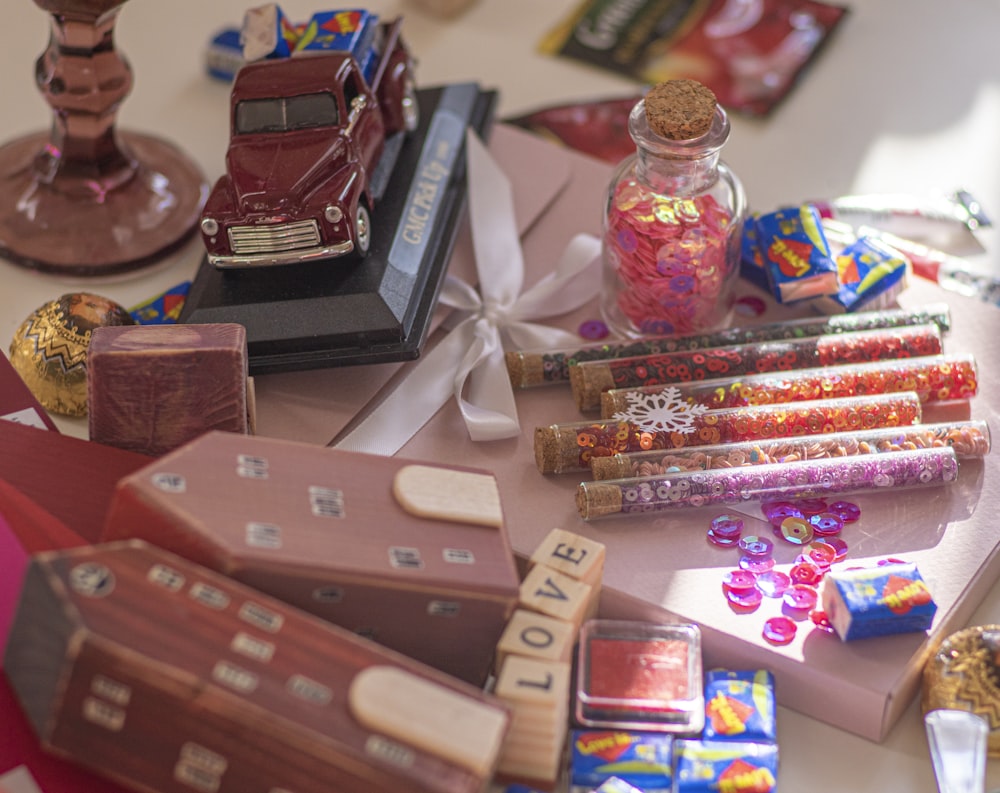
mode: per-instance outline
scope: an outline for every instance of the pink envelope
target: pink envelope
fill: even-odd
[[[256,376],[254,380],[256,399],[256,432],[261,435],[298,441],[325,444],[341,431],[397,374],[413,364],[388,363]],[[551,156],[552,145],[526,132],[504,125],[497,125],[490,136],[489,149],[506,173],[520,178],[512,179],[515,193],[515,211],[517,226],[522,235],[532,236],[531,229],[544,218],[546,222],[559,205],[557,199],[572,182],[572,158]],[[448,273],[474,285],[477,279],[467,221],[459,232]],[[450,311],[440,306],[432,319],[431,334],[441,323]],[[595,169],[603,174],[605,166],[594,163]],[[553,262],[562,249],[551,252]]]

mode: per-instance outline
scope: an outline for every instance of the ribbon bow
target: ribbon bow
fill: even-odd
[[[473,441],[495,440],[517,436],[520,432],[513,390],[504,359],[504,340],[519,349],[568,347],[580,342],[573,334],[532,321],[569,312],[593,298],[599,289],[600,244],[592,235],[578,235],[571,241],[554,270],[522,295],[524,261],[516,226],[510,182],[472,131],[466,134],[469,214],[480,292],[457,277],[447,276],[441,289],[440,302],[457,310],[457,319],[447,337],[417,362],[397,388],[346,436],[334,445],[338,448],[392,456],[454,395]]]

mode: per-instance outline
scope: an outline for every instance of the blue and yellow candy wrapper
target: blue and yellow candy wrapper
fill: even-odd
[[[616,730],[577,730],[571,732],[570,775],[570,789],[576,793],[582,793],[596,789],[611,778],[616,778],[643,791],[670,791],[672,786],[672,736],[662,733]]]
[[[771,290],[766,267],[759,247],[758,233],[756,227],[755,218],[749,218],[744,225],[741,241],[740,276],[764,291],[770,292]]]
[[[136,323],[149,325],[172,324],[177,322],[191,286],[191,281],[185,281],[178,284],[157,296],[129,309],[130,314]]]
[[[822,228],[820,214],[814,206],[805,204],[798,207],[783,208],[776,211],[758,216],[755,222],[758,246],[766,271],[771,292],[779,303],[789,303],[825,295],[836,295],[839,289],[836,264],[832,258],[830,246]]]
[[[767,670],[736,670],[714,669],[706,672],[705,681],[706,725],[703,732],[703,738],[710,740],[758,741],[771,742],[777,740],[775,696],[773,674]]]
[[[843,641],[893,634],[924,631],[930,628],[937,608],[927,585],[913,563],[898,562],[868,567],[828,572],[824,578],[822,597],[823,609],[829,622]]]
[[[778,744],[765,743],[701,740],[679,740],[674,743],[676,767],[674,793],[717,793],[722,790],[734,793],[773,793],[777,788],[778,764]]]
[[[318,12],[304,25],[299,38],[294,47],[293,54],[316,51],[342,51],[351,52],[358,61],[364,75],[369,82],[372,77],[372,70],[376,61],[374,55],[373,44],[379,18],[374,14],[362,9],[345,10]]]
[[[843,249],[835,258],[840,286],[837,294],[827,299],[833,301],[840,311],[852,312],[863,309],[868,310],[888,307],[905,287],[909,263],[904,255],[881,241],[861,235],[857,240]]]

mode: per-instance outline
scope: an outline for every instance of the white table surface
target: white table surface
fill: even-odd
[[[994,0],[966,0],[947,4],[921,0],[850,0],[851,13],[786,101],[766,121],[734,117],[732,135],[723,156],[744,181],[752,208],[764,211],[799,200],[865,192],[927,193],[964,186],[994,215],[1000,216],[1000,60],[996,55],[1000,7]],[[480,0],[456,20],[441,20],[402,0],[372,0],[367,7],[385,16],[406,15],[405,35],[418,61],[418,81],[425,85],[471,80],[500,90],[499,116],[515,114],[562,102],[634,95],[638,85],[571,62],[537,54],[537,40],[575,6],[575,0]],[[162,135],[182,147],[212,180],[221,172],[227,137],[228,87],[204,76],[203,47],[217,28],[238,24],[248,4],[239,0],[131,0],[122,9],[116,31],[117,45],[132,64],[136,82],[119,115],[119,126]],[[926,793],[936,790],[919,712],[914,702],[883,744],[875,744],[784,708],[778,712],[782,763],[779,783],[783,792]],[[194,274],[202,252],[197,240],[158,266],[124,278],[76,280],[35,273],[0,261],[0,342],[6,348],[17,327],[32,310],[66,291],[87,288],[131,306]],[[0,141],[49,126],[51,113],[33,83],[34,62],[46,45],[49,21],[31,0],[5,0],[0,39],[4,75],[0,85]],[[1000,623],[1000,583],[972,616],[970,624]],[[986,251],[977,261],[1000,274],[1000,243],[992,230],[980,234]],[[329,7],[310,0],[286,0],[282,5],[293,21]],[[86,422],[56,418],[62,431],[85,437]],[[1000,787],[1000,761],[988,763],[987,789]]]

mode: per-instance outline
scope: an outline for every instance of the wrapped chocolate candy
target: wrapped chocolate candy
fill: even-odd
[[[92,293],[67,293],[33,311],[16,331],[10,346],[10,362],[42,406],[55,413],[71,416],[82,416],[87,414],[87,395],[86,360],[92,333],[97,327],[131,325],[136,324],[128,310],[107,298]]]

